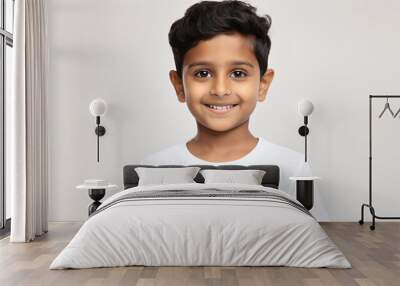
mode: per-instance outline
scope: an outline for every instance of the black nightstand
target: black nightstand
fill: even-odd
[[[289,177],[290,180],[292,180],[296,181],[296,199],[303,204],[303,205],[307,210],[311,210],[313,208],[314,200],[314,180],[319,179],[319,177],[311,176],[309,177]]]
[[[88,215],[90,216],[101,204],[100,200],[104,197],[106,190],[109,189],[118,187],[117,185],[111,184],[106,185],[102,186],[95,186],[82,184],[75,187],[78,189],[87,189],[88,191],[89,196],[94,202],[88,206]]]

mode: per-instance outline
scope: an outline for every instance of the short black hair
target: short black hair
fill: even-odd
[[[268,58],[271,45],[271,41],[268,32],[271,25],[271,18],[268,14],[261,17],[256,14],[256,8],[245,2],[233,0],[226,0],[224,1],[202,1],[192,5],[186,11],[183,17],[175,21],[171,26],[169,33],[169,43],[173,52],[177,73],[182,79],[182,68],[184,56],[188,50],[197,45],[199,41],[209,39],[219,34],[229,34],[236,32],[245,35],[255,35],[254,51],[260,67],[260,76],[263,76],[268,66]]]

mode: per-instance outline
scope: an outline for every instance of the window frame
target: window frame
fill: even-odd
[[[0,209],[0,236],[10,232],[10,226],[11,218],[6,219],[6,201],[5,178],[5,109],[6,83],[5,79],[6,75],[6,50],[7,46],[13,48],[13,34],[6,30],[6,23],[7,17],[6,4],[6,0],[0,0],[1,10],[0,33],[0,57],[1,61],[0,74],[0,96],[1,94],[0,103],[0,153]],[[15,0],[11,0],[13,6],[12,11],[13,15],[10,16],[14,18],[14,14]]]

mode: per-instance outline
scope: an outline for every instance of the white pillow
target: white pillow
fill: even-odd
[[[138,186],[149,185],[177,184],[184,183],[195,183],[194,179],[201,168],[197,167],[186,167],[154,168],[140,167],[136,167],[135,170],[139,177]]]
[[[210,169],[200,170],[201,175],[205,178],[205,183],[235,183],[242,184],[261,185],[262,179],[266,172],[262,170],[255,170],[251,169],[243,170],[232,170]]]

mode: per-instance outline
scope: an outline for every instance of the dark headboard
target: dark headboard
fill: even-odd
[[[135,187],[138,185],[139,177],[134,169],[137,167],[151,167],[155,168],[164,167],[183,167],[194,166],[199,167],[202,169],[216,169],[233,170],[254,169],[267,171],[262,180],[262,186],[270,187],[278,189],[279,185],[279,167],[276,165],[250,165],[246,166],[240,165],[217,165],[219,166],[211,165],[156,165],[158,166],[150,165],[126,165],[123,169],[123,173],[124,189]],[[198,183],[204,183],[204,179],[200,173],[198,173],[194,180]]]

